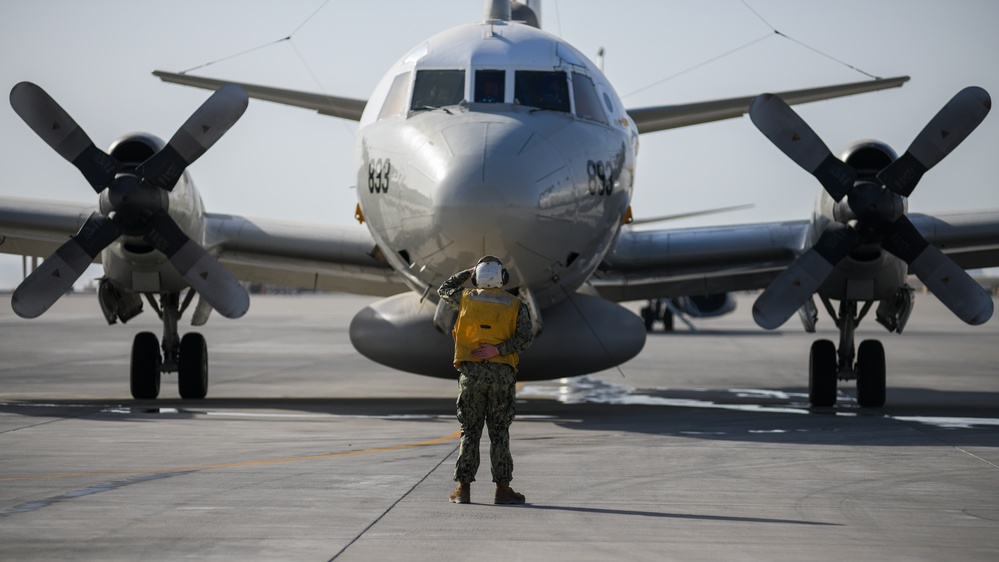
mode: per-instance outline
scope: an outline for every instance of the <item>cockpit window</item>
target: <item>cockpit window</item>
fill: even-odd
[[[592,80],[589,76],[577,73],[573,73],[573,92],[576,114],[580,118],[607,124],[608,122],[601,106],[599,98]]]
[[[474,100],[478,103],[502,103],[505,98],[505,72],[501,70],[477,70],[475,73],[475,89]]]
[[[410,73],[405,72],[395,77],[393,81],[381,110],[378,116],[378,120],[399,116],[405,112],[406,102],[406,96],[408,89]]]
[[[465,74],[464,70],[417,70],[411,107],[412,110],[442,107],[459,104],[464,98],[464,92]]]
[[[570,112],[567,78],[565,73],[560,71],[515,71],[515,103],[536,108],[566,112]]]

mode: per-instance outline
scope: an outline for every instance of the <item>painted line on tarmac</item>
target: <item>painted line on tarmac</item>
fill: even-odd
[[[55,479],[75,477],[132,474],[183,472],[252,466],[325,459],[365,454],[378,453],[402,450],[439,444],[456,439],[460,436],[460,430],[449,435],[420,442],[353,451],[294,457],[202,465],[182,467],[141,469],[71,473],[0,478],[0,482],[48,479]]]

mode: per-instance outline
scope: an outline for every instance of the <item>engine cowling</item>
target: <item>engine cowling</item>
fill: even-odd
[[[696,318],[705,318],[722,316],[731,312],[736,308],[736,301],[732,293],[716,293],[718,294],[695,295],[680,297],[675,297],[671,299],[674,306],[688,316]]]
[[[543,310],[544,330],[520,358],[518,380],[545,380],[589,374],[617,366],[638,354],[644,346],[646,334],[642,320],[632,312],[614,303],[595,297],[577,293],[556,305]],[[403,371],[440,378],[458,378],[452,363],[454,346],[451,333],[443,334],[435,328],[433,320],[436,305],[414,293],[406,293],[384,299],[364,308],[353,318],[349,330],[350,338],[355,349],[373,361]]]

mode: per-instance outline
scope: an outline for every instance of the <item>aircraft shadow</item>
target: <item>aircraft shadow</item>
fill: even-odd
[[[768,331],[761,328],[749,329],[725,329],[703,328],[698,327],[695,332],[684,327],[669,331],[656,330],[651,332],[647,332],[647,337],[686,337],[709,336],[750,337],[758,336],[765,337],[777,337],[785,335],[781,330]]]
[[[841,391],[839,403],[835,408],[808,408],[806,388],[747,390],[634,389],[628,394],[608,395],[607,389],[599,389],[589,396],[577,396],[572,403],[529,397],[518,399],[516,424],[547,423],[576,431],[617,432],[670,436],[684,439],[821,445],[938,446],[999,446],[999,392],[954,392],[923,389],[889,389],[889,404],[882,408],[860,409],[848,394]],[[325,416],[366,417],[409,423],[455,419],[455,398],[255,398],[164,399],[152,401],[68,400],[0,401],[0,413],[31,417],[101,421],[155,421],[162,418],[191,419],[208,414],[226,414],[227,421],[259,421],[268,417]]]

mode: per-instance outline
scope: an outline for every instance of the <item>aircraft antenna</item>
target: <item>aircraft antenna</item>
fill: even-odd
[[[326,0],[322,5],[309,16],[297,27],[291,33],[284,37],[271,42],[240,52],[217,59],[196,66],[179,72],[179,74],[186,74],[192,71],[200,69],[211,65],[238,57],[270,46],[279,43],[286,41],[290,42],[293,36],[300,30],[324,8],[331,0]]]
[[[294,36],[329,4],[331,0],[326,0],[322,4],[289,34],[281,38],[250,49],[207,62],[202,64],[179,72],[179,74],[185,74],[217,63],[236,58],[261,49],[272,46],[279,43],[288,42],[296,55],[323,95],[329,95],[311,66],[306,59],[298,49],[293,40]],[[354,132],[342,115],[330,114],[337,117],[341,117],[340,121],[349,134],[353,137]]]
[[[767,26],[776,34],[825,57],[862,74],[873,79],[881,79],[882,77],[873,75],[865,71],[836,58],[828,54],[789,36],[778,30],[764,18],[754,9],[750,6],[746,0],[741,0],[743,4]]]
[[[748,4],[747,0],[741,0],[742,4],[771,30],[766,34],[721,54],[710,58],[671,75],[621,96],[625,98],[659,85],[694,70],[743,50],[770,37],[778,36],[793,42],[833,61],[848,68],[873,79],[881,79],[882,77],[874,75],[836,58],[829,54],[791,37],[777,29]]]
[[[659,85],[694,70],[726,57],[751,46],[757,43],[774,36],[774,34],[769,32],[764,35],[728,51],[716,56],[703,61],[671,75],[621,96],[623,99],[633,95]]]

